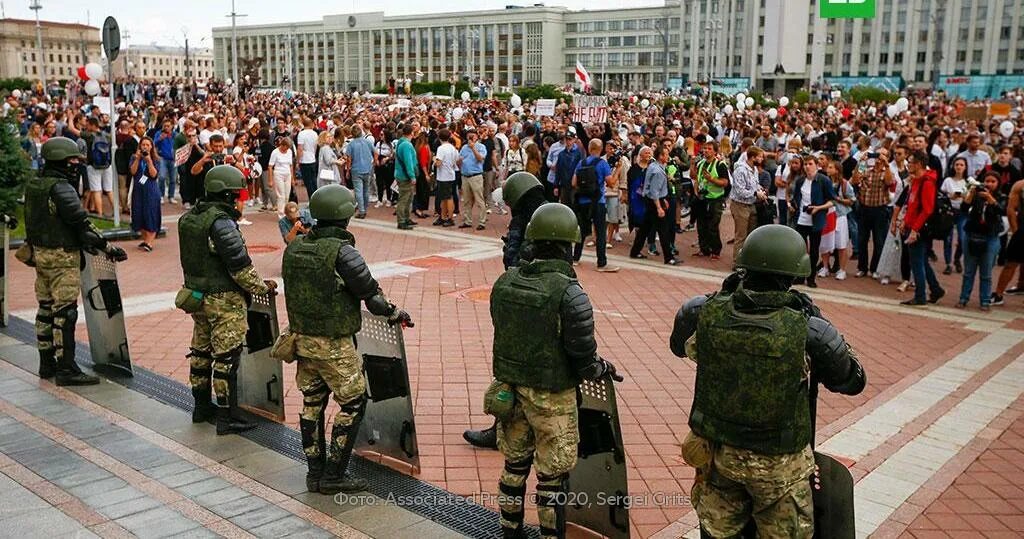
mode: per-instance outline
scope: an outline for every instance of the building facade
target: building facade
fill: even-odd
[[[1024,0],[876,0],[876,16],[871,19],[822,19],[818,14],[820,0],[668,0],[661,6],[575,12],[555,6],[509,7],[499,10],[396,16],[386,16],[381,12],[326,16],[319,21],[236,27],[239,73],[246,64],[258,70],[261,87],[288,87],[304,92],[372,89],[383,85],[389,77],[439,81],[465,76],[492,80],[498,86],[572,83],[577,61],[586,67],[598,86],[614,90],[636,90],[665,87],[667,83],[737,77],[749,79],[750,86],[780,93],[829,77],[899,77],[909,83],[931,83],[938,74],[1004,74],[1024,72]],[[233,77],[232,28],[213,28],[215,74],[220,79]]]
[[[214,77],[213,51],[208,48],[189,48],[187,56],[185,48],[154,45],[131,45],[126,49],[122,48],[120,55],[113,68],[115,77],[122,77],[127,74],[141,80],[167,81],[172,79],[191,78],[202,80],[207,80]]]
[[[41,70],[45,68],[45,77],[47,81],[74,78],[78,67],[90,62],[102,62],[102,46],[99,28],[82,24],[41,21],[42,49],[38,49],[36,22],[32,20],[5,18],[0,20],[0,78],[22,77],[31,80],[41,79]]]

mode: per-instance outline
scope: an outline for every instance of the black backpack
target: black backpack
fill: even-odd
[[[935,240],[943,239],[947,238],[955,226],[957,210],[953,208],[952,204],[947,194],[937,187],[935,203],[933,212],[926,221],[921,231],[922,236]]]
[[[595,158],[588,166],[586,158],[576,173],[576,178],[577,182],[576,189],[577,196],[590,197],[599,196],[598,190],[598,180],[596,166],[600,158]]]

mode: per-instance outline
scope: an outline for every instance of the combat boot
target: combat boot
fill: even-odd
[[[308,469],[306,477],[307,492],[314,493],[320,492],[322,479],[324,474],[325,462],[323,455],[316,457],[307,457],[307,465]]]
[[[489,428],[481,430],[468,430],[464,432],[463,437],[468,443],[476,447],[491,449],[497,449],[497,438],[496,423]]]
[[[226,407],[216,407],[216,431],[217,435],[235,434],[247,431],[256,427],[256,424],[240,419],[232,417],[230,408]]]
[[[367,489],[367,481],[353,476],[347,473],[347,468],[351,455],[362,416],[362,412],[358,412],[351,426],[347,427],[335,425],[332,432],[331,454],[326,461],[324,473],[319,483],[320,493],[332,495],[341,492],[357,492]],[[338,446],[337,439],[345,435],[344,445]]]
[[[45,379],[53,378],[55,376],[57,369],[57,364],[55,356],[55,351],[51,349],[39,351],[40,359],[39,371],[38,372],[40,378]]]
[[[307,492],[315,493],[320,491],[320,482],[323,475],[325,466],[326,444],[324,430],[325,416],[321,410],[318,420],[312,421],[300,418],[300,433],[307,462],[308,469],[306,477]],[[310,456],[309,452],[315,452],[317,456]]]
[[[74,358],[76,349],[75,336],[75,328],[77,321],[77,304],[72,304],[54,314],[54,324],[60,326],[62,337],[60,343],[56,342],[54,351],[56,362],[55,383],[59,386],[71,386],[94,385],[99,383],[99,378],[82,372]]]
[[[208,385],[192,388],[192,393],[194,400],[194,407],[192,417],[192,423],[201,423],[210,421],[216,418],[217,406],[211,401],[210,394],[210,386]]]

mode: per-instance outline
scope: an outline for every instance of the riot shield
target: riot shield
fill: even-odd
[[[132,376],[132,369],[126,333],[122,301],[116,274],[116,264],[102,254],[92,255],[84,253],[85,262],[81,277],[81,286],[91,354],[95,370],[102,373]]]
[[[248,327],[245,346],[239,365],[238,378],[239,405],[256,414],[279,421],[284,421],[285,417],[283,394],[283,383],[282,362],[270,358],[270,351],[279,333],[276,305],[276,293],[272,293],[253,296],[247,313]]]
[[[356,346],[363,359],[363,368],[366,379],[368,400],[365,415],[356,440],[355,450],[374,453],[409,463],[415,471],[419,469],[418,449],[402,327],[388,325],[386,318],[362,311],[362,327],[356,336]]]
[[[814,451],[816,470],[810,479],[814,504],[815,538],[853,539],[855,535],[854,488],[852,475],[846,466],[830,456]]]
[[[2,233],[3,237],[2,244],[3,253],[0,259],[0,327],[7,327],[9,320],[9,314],[7,298],[8,296],[8,282],[7,275],[9,258],[10,240],[10,232],[6,224],[7,216],[4,216],[2,228]]]
[[[565,520],[613,539],[628,538],[630,534],[626,462],[617,410],[616,394],[612,380],[606,376],[594,381],[583,381],[578,387],[581,398],[578,421],[580,438],[578,449],[578,461],[569,478],[569,495]]]

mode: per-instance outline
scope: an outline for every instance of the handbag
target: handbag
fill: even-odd
[[[295,361],[297,357],[296,345],[296,335],[290,331],[290,327],[286,327],[279,335],[275,341],[270,351],[270,357],[275,360],[281,361],[285,363],[291,363]]]
[[[320,170],[318,178],[319,177],[320,180],[324,180],[326,182],[336,182],[335,176],[335,172],[330,168],[324,168]]]

